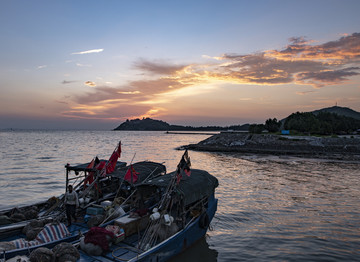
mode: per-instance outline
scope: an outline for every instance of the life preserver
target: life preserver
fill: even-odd
[[[208,215],[205,211],[200,217],[199,222],[199,226],[204,229],[208,228],[209,224],[210,224],[210,220]]]

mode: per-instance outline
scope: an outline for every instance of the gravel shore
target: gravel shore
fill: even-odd
[[[291,136],[267,134],[229,133],[231,132],[225,132],[210,137],[196,144],[192,144],[182,147],[187,149],[199,151],[233,152],[255,154],[288,155],[303,157],[321,158],[328,159],[352,161],[360,161],[360,136],[338,137],[325,137],[303,136]]]

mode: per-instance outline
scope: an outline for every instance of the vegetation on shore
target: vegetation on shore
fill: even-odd
[[[175,125],[171,125],[165,122],[160,120],[156,120],[149,118],[142,118],[144,119],[139,119],[127,120],[116,128],[113,130],[118,131],[124,130],[131,131],[223,131],[231,129],[231,130],[235,130],[248,131],[249,127],[249,124],[241,125],[237,125],[225,127],[215,126],[197,127],[187,126]]]
[[[319,112],[318,114],[314,114],[310,112],[305,112],[303,113],[297,112],[292,114],[288,117],[282,122],[278,122],[276,118],[266,120],[265,125],[250,125],[249,132],[252,133],[261,133],[266,130],[272,133],[278,132],[282,126],[282,129],[291,130],[296,133],[310,134],[315,135],[337,135],[352,134],[360,129],[360,120],[351,117],[341,116],[335,113],[325,112]]]
[[[310,112],[297,112],[280,121],[275,118],[266,120],[264,124],[253,124],[235,125],[223,127],[217,126],[195,127],[190,126],[172,125],[160,120],[156,120],[149,118],[127,120],[113,130],[150,131],[226,131],[230,130],[235,131],[247,131],[251,133],[261,133],[266,130],[272,134],[284,129],[292,131],[290,133],[320,135],[345,134],[351,134],[360,129],[360,113],[348,108],[336,106]]]
[[[233,131],[235,132],[222,132],[212,136],[196,144],[184,146],[186,148],[194,150],[207,151],[232,152],[245,153],[306,156],[356,161],[360,161],[360,139],[352,136],[350,138],[334,137],[327,137],[322,135],[343,134],[351,134],[360,129],[360,113],[347,108],[336,107],[340,113],[334,113],[334,108],[330,108],[331,112],[326,110],[302,113],[297,112],[280,121],[275,118],[266,120],[264,124],[244,125],[224,127],[213,126],[203,127],[197,127],[172,125],[160,120],[154,120],[149,118],[128,120],[113,130],[133,130],[156,131]],[[290,134],[320,135],[323,137],[307,136],[279,136],[277,132],[284,129],[291,130]],[[352,117],[342,114],[344,110],[351,113]],[[255,134],[261,133],[265,130],[269,131],[269,134]],[[248,131],[248,133],[236,132],[239,130]]]

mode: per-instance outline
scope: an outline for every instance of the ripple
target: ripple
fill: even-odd
[[[341,261],[360,261],[360,210],[359,206],[360,192],[360,163],[329,162],[318,159],[304,159],[289,157],[284,158],[275,156],[196,152],[189,152],[193,168],[204,169],[216,176],[220,182],[215,194],[219,200],[218,210],[211,224],[213,231],[208,232],[207,245],[193,249],[185,260],[190,260],[198,253],[210,254],[209,261]],[[168,172],[175,170],[182,153],[173,149],[180,146],[197,142],[206,138],[195,135],[167,135],[161,132],[48,131],[50,132],[1,132],[2,139],[0,161],[1,168],[0,175],[0,209],[45,200],[54,195],[63,194],[65,176],[64,165],[68,162],[72,164],[90,161],[95,156],[105,159],[109,158],[118,140],[123,142],[121,160],[129,163],[135,155],[134,162],[145,160],[165,162]]]

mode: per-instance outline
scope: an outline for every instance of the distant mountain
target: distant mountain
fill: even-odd
[[[122,130],[141,131],[164,131],[169,130],[171,129],[169,124],[163,121],[159,120],[154,120],[149,118],[145,118],[141,120],[140,119],[128,120],[120,125],[116,128],[113,130]]]
[[[345,107],[333,106],[334,107],[330,107],[312,111],[308,113],[312,113],[316,115],[321,112],[325,112],[334,113],[338,115],[347,117],[351,117],[355,119],[360,120],[360,113],[349,108]],[[289,116],[285,118],[280,120],[280,121],[283,124],[290,115]]]
[[[114,129],[116,131],[122,130],[135,131],[223,131],[227,130],[242,131],[249,131],[249,124],[239,125],[234,125],[226,127],[215,126],[197,127],[186,126],[176,125],[171,125],[165,122],[160,120],[156,120],[149,118],[145,118],[141,119],[127,120]],[[317,114],[321,112],[326,112],[335,113],[341,116],[351,117],[355,119],[360,120],[360,113],[349,108],[344,107],[332,106],[334,107],[325,108],[318,110],[313,111],[309,113]],[[281,120],[283,126],[287,118]]]
[[[349,108],[345,107],[333,106],[334,107],[325,108],[318,110],[312,111],[313,114],[317,114],[321,112],[326,112],[338,114],[338,115],[343,116],[349,117],[360,120],[360,113]]]
[[[231,129],[232,130],[243,130],[247,131],[249,127],[249,124],[241,125],[235,125],[227,127],[213,126],[200,127],[196,127],[176,125],[171,125],[165,122],[160,120],[156,120],[149,118],[144,118],[142,119],[127,120],[114,129],[116,131],[126,130],[131,131],[222,131]]]

